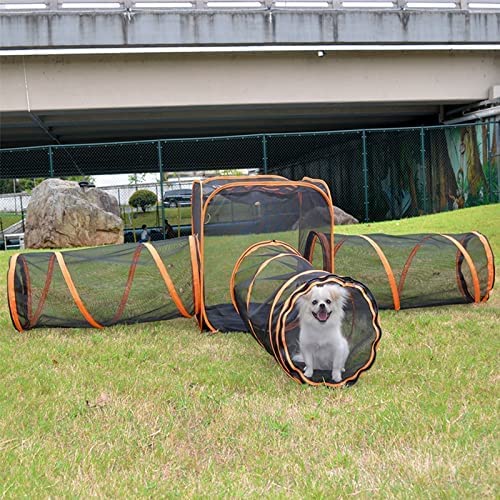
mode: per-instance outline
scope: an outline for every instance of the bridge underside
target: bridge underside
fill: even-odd
[[[437,124],[443,108],[486,100],[490,86],[500,83],[500,55],[494,51],[472,51],[329,52],[319,58],[316,50],[296,53],[219,54],[141,54],[5,57],[1,58],[0,127],[1,148],[61,143],[65,144],[125,140],[299,131],[331,130]]]
[[[199,137],[270,132],[289,132],[354,129],[376,127],[403,126],[418,124],[436,124],[439,113],[440,105],[430,103],[417,105],[408,103],[388,104],[350,104],[340,105],[329,103],[312,104],[301,103],[292,105],[274,104],[247,106],[215,106],[156,108],[138,109],[134,108],[116,109],[25,112],[12,112],[4,113],[0,122],[1,147],[21,147],[54,143],[54,137],[63,144],[183,137]]]

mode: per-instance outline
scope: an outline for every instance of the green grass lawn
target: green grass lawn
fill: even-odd
[[[22,217],[21,214],[18,214],[6,212],[0,212],[0,221],[2,225],[3,229],[5,229],[16,223],[20,221]]]
[[[146,212],[136,211],[121,215],[126,228],[140,228],[144,223],[149,227],[154,227],[161,226],[161,216],[162,218],[161,206],[153,209],[151,209]],[[178,208],[165,208],[164,213],[166,218],[172,226],[191,224],[191,207],[180,207]]]
[[[37,329],[20,335],[12,328],[5,300],[0,307],[0,497],[199,497],[252,497],[333,498],[341,496],[420,498],[496,498],[500,495],[498,417],[500,300],[496,289],[487,304],[381,312],[383,333],[376,364],[352,387],[340,391],[294,384],[249,334],[200,334],[192,320],[177,320],[96,330]],[[407,220],[339,228],[343,233],[385,232],[395,234],[433,231],[454,233],[477,229],[488,236],[499,261],[500,249],[500,204]],[[5,276],[10,252],[0,252],[1,275]],[[5,278],[0,285],[5,298]]]

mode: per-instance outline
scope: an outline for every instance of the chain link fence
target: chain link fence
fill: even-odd
[[[173,221],[174,229],[187,231],[190,221],[190,210],[186,201],[164,204],[165,194],[174,190],[190,189],[190,182],[168,182],[172,175],[192,171],[237,175],[241,169],[284,176],[291,179],[300,179],[305,176],[324,179],[331,188],[335,204],[361,221],[389,220],[500,202],[500,122],[494,120],[470,125],[303,133],[254,135],[74,145],[61,145],[0,150],[0,232],[22,233],[24,212],[29,202],[29,194],[36,184],[46,178],[59,177],[77,180],[101,175],[128,174],[130,185],[113,185],[105,188],[117,198],[125,227],[135,230],[143,223],[158,228],[157,238],[165,235],[165,219]],[[143,211],[129,205],[130,196],[140,188],[154,192],[158,203]],[[136,182],[146,174],[154,174],[153,183]]]

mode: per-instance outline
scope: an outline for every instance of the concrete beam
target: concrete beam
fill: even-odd
[[[299,44],[416,44],[423,43],[456,44],[465,43],[469,44],[500,43],[500,12],[443,11],[371,10],[345,10],[291,11],[274,9],[251,11],[212,11],[208,10],[182,11],[115,11],[96,12],[52,11],[35,13],[0,11],[0,48],[14,48],[115,47],[246,45]]]
[[[500,82],[500,52],[467,52],[453,53],[443,51],[437,52],[365,53],[328,53],[324,58],[312,53],[210,54],[189,54],[107,55],[5,57],[1,59],[0,98],[0,111],[43,110],[76,110],[174,107],[179,106],[219,106],[315,103],[441,103],[472,102],[486,99],[490,88]]]

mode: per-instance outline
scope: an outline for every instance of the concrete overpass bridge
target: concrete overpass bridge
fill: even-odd
[[[444,0],[433,2],[418,0],[343,1],[339,0],[199,0],[79,2],[75,0],[2,0],[0,7],[0,134],[2,148],[55,143],[64,144],[150,138],[208,136],[212,135],[434,124],[444,121],[495,115],[500,96],[500,1]]]

